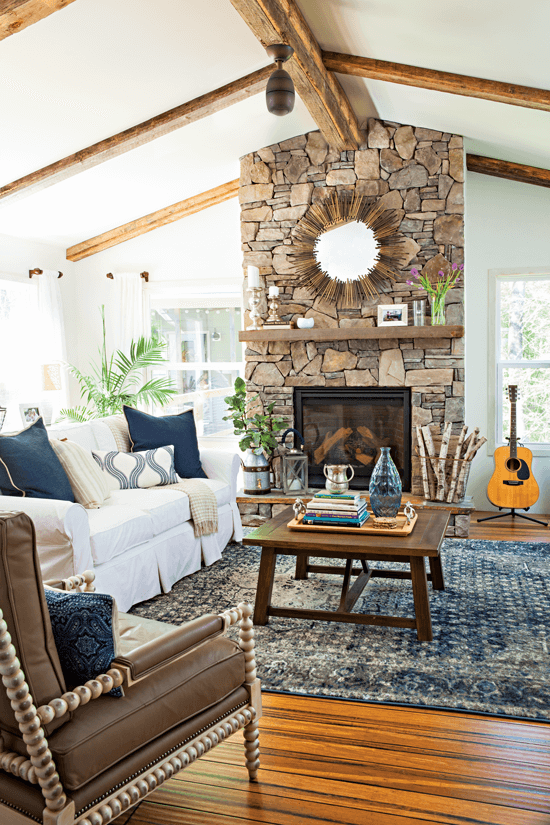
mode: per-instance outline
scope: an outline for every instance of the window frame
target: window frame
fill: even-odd
[[[144,292],[144,312],[147,318],[148,329],[151,330],[151,312],[155,303],[162,300],[173,301],[175,306],[182,308],[201,308],[214,309],[231,306],[240,308],[243,325],[245,319],[244,312],[242,286],[230,281],[226,283],[222,280],[189,280],[183,281],[179,280],[151,281],[147,283]],[[199,436],[200,442],[213,446],[219,443],[236,443],[236,438],[233,434],[229,435],[212,434]],[[244,378],[245,361],[243,348],[243,361],[229,362],[211,362],[208,367],[204,362],[198,362],[200,366],[210,369],[220,368],[225,369],[232,367],[241,372]],[[175,365],[169,361],[166,369],[181,368],[180,364]],[[189,365],[189,369],[198,367],[195,365]],[[148,370],[148,378],[152,371]],[[153,412],[152,407],[147,411]],[[226,392],[231,392],[229,387]],[[237,344],[240,343],[237,336]]]
[[[508,367],[517,368],[525,367],[529,368],[544,367],[550,369],[550,360],[531,360],[511,361],[501,359],[500,318],[500,286],[503,282],[520,280],[529,281],[550,280],[550,267],[531,267],[527,268],[501,269],[489,269],[489,364],[488,387],[488,455],[492,455],[497,447],[508,445],[507,441],[499,440],[498,436],[502,430],[503,408],[496,400],[502,398],[503,381],[502,377],[503,369]],[[526,443],[525,446],[529,448],[534,456],[546,457],[550,456],[550,443]]]

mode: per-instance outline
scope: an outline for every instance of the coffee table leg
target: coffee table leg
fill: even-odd
[[[297,554],[296,559],[296,566],[295,579],[299,580],[308,579],[308,570],[309,556],[302,554]]]
[[[273,586],[274,576],[277,556],[273,549],[267,548],[262,548],[261,560],[260,563],[253,621],[255,625],[263,625],[267,624],[268,620],[267,610],[270,605]]]
[[[420,556],[410,556],[410,563],[415,612],[417,635],[419,641],[431,641],[433,638],[427,584],[427,580],[424,557]]]
[[[445,590],[444,579],[441,562],[441,556],[429,557],[430,569],[432,580],[432,586],[434,590]]]

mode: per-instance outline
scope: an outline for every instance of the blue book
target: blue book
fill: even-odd
[[[306,511],[306,516],[314,518],[334,518],[342,520],[359,520],[366,512],[366,505],[357,511],[348,513],[326,510],[327,511],[319,510],[315,510],[308,508]]]
[[[313,517],[306,514],[303,518],[303,523],[308,525],[329,526],[346,526],[359,527],[367,521],[369,517],[368,511],[364,516],[358,519],[345,519],[330,517],[323,518]]]

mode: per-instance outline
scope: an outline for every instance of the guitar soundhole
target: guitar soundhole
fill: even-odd
[[[520,469],[521,465],[521,461],[515,457],[510,457],[506,462],[506,467],[509,472],[516,472]]]

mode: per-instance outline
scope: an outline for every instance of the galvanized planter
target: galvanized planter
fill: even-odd
[[[241,460],[243,471],[243,481],[244,493],[251,495],[266,494],[271,491],[270,474],[270,463],[262,453],[256,454],[252,448],[248,448],[245,452],[244,456]]]

